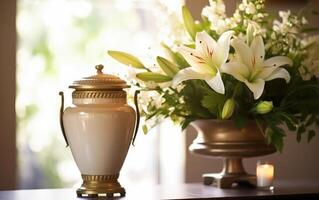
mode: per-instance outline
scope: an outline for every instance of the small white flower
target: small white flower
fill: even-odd
[[[225,3],[224,5],[223,1],[219,0],[216,1],[210,0],[210,5],[203,8],[202,13],[203,16],[206,16],[211,23],[211,29],[216,31],[216,32],[220,34],[226,30],[227,28],[225,21],[226,16],[225,7]]]
[[[272,32],[271,37],[271,39],[275,40],[276,38],[276,33],[274,32]]]
[[[159,85],[153,81],[140,81],[140,84],[145,87],[149,89],[154,89]]]
[[[307,39],[307,41],[304,41],[305,45],[314,43],[314,45],[307,51],[308,57],[302,62],[302,66],[300,67],[299,68],[300,75],[302,76],[303,80],[309,80],[314,76],[318,78],[319,78],[319,35],[315,35],[317,36],[313,36]]]
[[[254,4],[250,2],[246,8],[245,10],[247,14],[255,14],[256,10],[255,5]]]
[[[136,75],[137,74],[135,70],[131,67],[129,67],[127,71],[126,78],[131,81],[133,80],[133,81],[137,80]]]
[[[279,11],[279,15],[282,19],[282,21],[283,23],[287,23],[289,18],[291,14],[291,11],[289,10],[287,11]]]
[[[147,109],[147,107],[151,101],[152,100],[150,96],[147,91],[141,91],[138,96],[138,101],[140,109],[141,107],[145,112]]]
[[[157,107],[157,109],[161,107],[162,103],[164,103],[165,100],[163,99],[161,95],[157,95],[157,96],[152,97],[151,105],[153,105],[156,109]]]
[[[233,16],[233,17],[236,22],[240,22],[241,20],[241,15],[237,12],[235,12]]]
[[[185,99],[184,98],[186,97],[182,96],[179,98],[179,103],[182,104],[186,103],[185,102]]]
[[[182,90],[183,88],[184,90],[185,85],[184,84],[180,84],[176,86],[176,89],[179,94]]]
[[[244,11],[246,8],[247,7],[243,4],[241,4],[238,6],[239,10]]]

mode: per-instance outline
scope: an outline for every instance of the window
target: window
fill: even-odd
[[[105,72],[123,76],[126,69],[111,59],[107,59],[106,49],[119,49],[139,55],[146,53],[157,38],[156,20],[159,12],[157,7],[165,1],[158,2],[154,0],[66,0],[18,0],[17,19],[18,42],[17,59],[17,92],[16,105],[18,128],[17,143],[19,151],[19,188],[44,188],[73,186],[81,181],[79,172],[71,155],[70,150],[66,148],[59,126],[59,111],[60,101],[58,92],[64,89],[66,100],[66,105],[71,105],[71,92],[67,87],[72,81],[95,73],[94,64],[105,64]],[[151,133],[145,137],[140,135],[137,140],[136,148],[131,148],[122,172],[125,176],[123,182],[140,179],[154,183],[158,183],[158,171],[159,165],[158,160],[158,140],[159,134]]]

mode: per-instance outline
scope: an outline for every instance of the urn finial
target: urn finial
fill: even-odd
[[[95,67],[97,71],[97,74],[102,74],[102,72],[103,74],[102,69],[105,67],[101,64],[97,65]]]

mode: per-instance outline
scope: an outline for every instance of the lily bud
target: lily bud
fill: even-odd
[[[246,36],[247,44],[250,45],[251,45],[251,43],[256,35],[257,35],[257,30],[258,32],[256,25],[255,25],[251,23],[249,23],[246,31]]]
[[[269,112],[273,109],[273,102],[271,101],[262,101],[258,103],[256,107],[256,112],[260,114],[265,114]]]
[[[233,98],[231,98],[227,100],[224,105],[222,110],[221,117],[223,119],[227,119],[231,117],[234,111],[235,107],[235,102]]]
[[[248,24],[246,35],[247,39],[247,43],[250,45],[253,39],[254,35],[254,30],[255,32],[254,27],[250,24]]]

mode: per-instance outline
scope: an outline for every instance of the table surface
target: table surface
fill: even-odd
[[[155,186],[144,186],[142,187],[138,186],[126,187],[126,197],[118,198],[115,199],[124,200],[145,199],[149,200],[156,199],[212,199],[225,200],[230,199],[234,200],[253,199],[309,199],[319,199],[319,180],[312,182],[285,182],[283,181],[275,183],[275,189],[272,191],[261,190],[254,188],[220,189],[212,186],[206,186],[201,183],[182,184],[174,186],[157,185]],[[75,200],[83,199],[76,196],[75,189],[37,189],[33,190],[16,190],[0,191],[0,200]],[[104,199],[107,197],[102,197],[100,199]],[[93,200],[97,198],[89,198]]]

